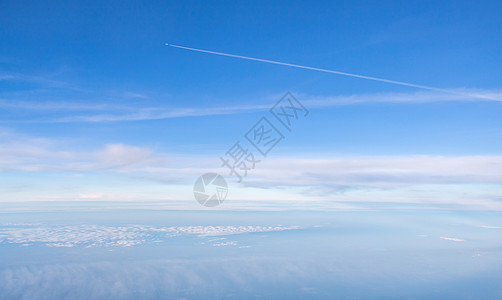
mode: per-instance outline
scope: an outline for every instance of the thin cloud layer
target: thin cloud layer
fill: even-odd
[[[440,237],[441,239],[457,242],[465,242],[465,240],[459,238],[447,237]]]
[[[77,101],[30,101],[15,99],[0,99],[0,107],[7,109],[22,111],[28,111],[33,114],[37,115],[37,111],[44,112],[48,111],[65,113],[64,116],[59,116],[48,118],[41,116],[30,118],[29,122],[55,122],[59,123],[78,122],[89,122],[93,123],[106,122],[135,121],[156,120],[186,117],[192,117],[233,114],[239,114],[266,110],[282,95],[276,95],[262,99],[254,99],[247,104],[209,107],[168,107],[161,105],[155,105],[155,102],[139,103],[135,100],[148,98],[140,93],[124,92],[122,101],[115,100],[110,103],[93,100],[81,102]],[[465,101],[502,101],[502,92],[495,90],[479,90],[457,89],[458,94],[452,94],[436,92],[388,93],[323,96],[318,96],[296,93],[305,105],[311,108],[322,108],[367,103],[419,103]],[[465,94],[477,95],[477,97],[470,97]]]
[[[74,150],[63,143],[51,139],[22,136],[4,129],[0,133],[4,142],[0,144],[0,172],[28,172],[32,175],[42,172],[50,172],[62,182],[70,183],[73,188],[61,190],[50,182],[43,181],[37,187],[27,178],[20,177],[18,181],[32,189],[16,189],[14,185],[1,201],[59,200],[66,201],[74,199],[85,200],[141,201],[146,200],[193,200],[192,190],[194,180],[203,173],[212,171],[224,175],[231,186],[230,199],[244,201],[265,200],[275,201],[290,200],[306,203],[310,201],[357,203],[366,202],[419,203],[430,205],[457,205],[502,210],[502,156],[448,156],[426,155],[386,156],[346,156],[317,158],[306,156],[276,157],[259,163],[239,185],[226,168],[219,167],[217,158],[161,152],[148,148],[116,143],[103,145],[95,149],[83,150]],[[108,184],[86,184],[81,177],[64,175],[70,173],[81,176],[96,171],[86,179],[95,182],[100,175],[114,175],[114,180]]]

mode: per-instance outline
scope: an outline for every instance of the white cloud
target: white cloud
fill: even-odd
[[[457,238],[447,237],[439,237],[442,239],[451,241],[460,242],[465,242],[465,240]]]
[[[90,224],[80,225],[52,226],[46,226],[38,224],[17,224],[11,225],[7,224],[0,227],[0,243],[19,244],[26,246],[36,244],[42,244],[49,247],[73,247],[77,246],[94,247],[127,247],[149,243],[165,242],[170,238],[183,235],[195,235],[199,237],[205,237],[226,236],[250,233],[277,232],[302,229],[298,226],[262,226],[258,225],[240,226],[234,226],[230,225],[222,226],[181,226],[159,227],[144,225],[107,226]],[[215,246],[222,246],[237,245],[237,241],[223,241],[224,237],[217,240],[213,239],[207,240]]]

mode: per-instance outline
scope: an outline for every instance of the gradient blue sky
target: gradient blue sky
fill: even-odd
[[[291,91],[312,113],[300,122],[242,184],[227,176],[232,185],[228,200],[290,200],[301,206],[361,208],[368,202],[417,203],[428,205],[460,205],[475,208],[502,209],[502,39],[502,4],[498,1],[339,1],[331,3],[304,1],[273,2],[241,1],[138,2],[134,1],[83,2],[79,1],[1,1],[0,6],[0,201],[69,200],[136,200],[179,201],[180,207],[199,208],[192,197],[192,185],[198,175],[211,169],[229,175],[218,159],[287,91]],[[197,53],[165,46],[166,42],[193,47],[373,76],[481,95],[492,100],[442,93],[280,66]]]

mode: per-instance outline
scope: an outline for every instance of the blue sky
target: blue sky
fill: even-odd
[[[418,1],[373,3],[362,1],[340,1],[332,3],[301,1],[276,2],[226,1],[142,2],[126,1],[92,2],[68,1],[49,4],[45,2],[3,1],[0,5],[0,153],[1,201],[84,200],[182,201],[186,207],[199,208],[192,196],[192,185],[198,175],[208,170],[218,170],[232,185],[228,200],[247,201],[241,207],[253,207],[257,198],[266,201],[294,200],[299,206],[361,208],[368,202],[417,203],[428,205],[460,205],[472,208],[501,209],[502,90],[501,86],[502,54],[502,5],[497,1]],[[239,185],[220,164],[219,159],[287,91],[291,91],[311,112]],[[186,46],[385,78],[488,97],[492,100],[430,91],[378,82],[187,51],[165,46],[166,42]]]

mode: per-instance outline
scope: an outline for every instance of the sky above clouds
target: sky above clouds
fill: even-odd
[[[0,188],[1,202],[98,200],[159,201],[185,201],[187,207],[196,207],[191,187],[198,175],[213,170],[225,176],[230,183],[229,200],[244,201],[241,207],[253,207],[253,200],[271,201],[292,200],[300,207],[313,202],[317,208],[336,207],[363,207],[369,203],[416,203],[500,210],[502,197],[502,89],[501,84],[502,56],[502,5],[497,1],[425,1],[370,3],[359,1],[343,1],[330,4],[292,1],[278,5],[267,2],[225,1],[210,3],[199,1],[138,3],[133,1],[85,2],[68,1],[51,4],[45,2],[3,1],[0,5]],[[220,157],[256,123],[289,90],[311,113],[289,132],[284,131],[285,137],[240,184],[221,165]],[[165,42],[186,46],[378,77],[456,91],[451,94],[200,53],[165,46]]]
[[[502,217],[502,1],[128,1],[4,1],[0,1],[0,295],[5,298],[144,299],[368,298],[397,299],[500,299]],[[203,207],[194,198],[194,182],[205,172],[218,172],[228,181],[228,198],[217,207]],[[165,43],[384,79],[379,81],[188,50]],[[237,144],[248,151],[241,157],[256,164],[240,182],[221,161],[239,154]],[[275,117],[282,104],[294,97],[306,108],[289,124]],[[261,154],[250,142],[257,126],[267,121],[275,127],[275,140],[260,140]]]

